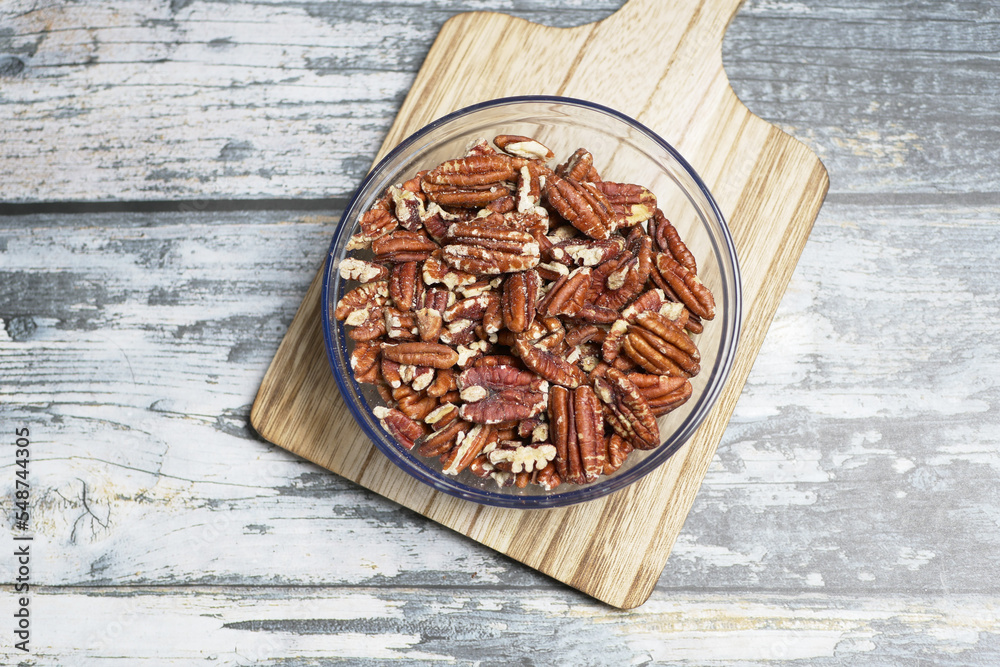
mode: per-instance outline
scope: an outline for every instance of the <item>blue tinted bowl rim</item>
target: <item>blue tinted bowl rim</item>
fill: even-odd
[[[713,196],[696,171],[675,148],[651,129],[615,109],[577,98],[538,95],[497,98],[460,109],[435,120],[409,136],[388,152],[368,174],[352,196],[334,232],[325,263],[321,301],[321,318],[328,361],[344,403],[359,426],[380,451],[407,474],[437,490],[457,498],[491,506],[522,509],[541,509],[567,506],[599,498],[627,487],[658,467],[686,444],[714,406],[731,372],[741,332],[742,318],[742,281],[734,243],[729,227]],[[706,386],[694,409],[671,436],[671,444],[664,443],[636,466],[619,475],[566,492],[544,495],[520,496],[498,493],[466,486],[427,466],[417,455],[405,452],[395,444],[389,434],[371,429],[359,405],[347,398],[353,393],[364,400],[359,386],[352,375],[349,379],[353,392],[348,387],[348,378],[339,371],[335,353],[338,346],[334,339],[329,316],[333,265],[339,239],[344,232],[351,211],[372,180],[378,177],[386,165],[429,133],[454,120],[481,110],[525,103],[562,104],[600,112],[624,122],[657,144],[674,159],[698,187],[719,223],[731,267],[734,293],[731,341],[720,352],[711,371],[714,382]],[[339,346],[347,367],[346,336],[341,322],[337,322]],[[723,279],[721,304],[728,301],[728,284]]]

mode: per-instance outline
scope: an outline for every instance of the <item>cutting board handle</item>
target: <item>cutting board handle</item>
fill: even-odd
[[[720,47],[727,27],[744,0],[629,0],[623,7],[607,19],[605,23],[628,29],[630,34],[639,39],[673,31],[669,27],[679,28],[679,32],[688,35],[698,35],[697,48],[714,49]],[[676,25],[676,21],[685,21],[684,25]]]

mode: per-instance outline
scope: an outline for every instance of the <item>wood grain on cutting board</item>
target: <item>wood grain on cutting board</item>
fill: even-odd
[[[531,94],[560,94],[604,104],[637,118],[677,147],[709,186],[731,228],[742,270],[744,306],[743,332],[733,372],[715,408],[690,442],[662,466],[635,485],[608,497],[564,509],[523,511],[485,507],[433,492],[396,468],[374,448],[354,422],[340,398],[324,352],[320,315],[321,277],[315,278],[260,388],[250,419],[261,435],[271,441],[603,601],[623,609],[638,606],[650,595],[693,501],[825,195],[829,179],[817,156],[798,142],[748,112],[732,91],[722,68],[721,43],[726,26],[740,3],[735,0],[676,1],[633,0],[605,21],[572,29],[549,28],[500,14],[474,13],[456,16],[444,25],[381,148],[380,155],[428,122],[458,108],[496,97]]]

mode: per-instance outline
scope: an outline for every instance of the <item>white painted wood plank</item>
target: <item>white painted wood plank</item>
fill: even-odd
[[[365,172],[440,25],[453,14],[467,9],[496,9],[554,25],[574,25],[603,18],[622,4],[621,0],[530,2],[419,2],[306,3],[109,0],[78,5],[8,2],[0,14],[0,199],[8,201],[210,198],[324,197],[351,193]],[[724,44],[724,61],[736,91],[755,112],[809,143],[831,168],[831,191],[997,191],[1000,181],[995,165],[1000,157],[1000,92],[995,85],[997,10],[990,2],[940,3],[773,2],[750,0],[734,21]]]
[[[515,598],[498,591],[458,592],[443,590],[345,590],[325,588],[190,588],[126,588],[41,591],[34,596],[33,658],[88,665],[120,664],[125,655],[131,664],[189,664],[196,659],[219,665],[400,664],[409,665],[448,664],[463,665],[544,664],[548,665],[637,664],[775,666],[779,665],[906,664],[907,657],[919,652],[921,664],[951,665],[994,664],[1000,657],[1000,600],[994,597],[936,596],[878,599],[809,594],[752,596],[685,593],[656,593],[640,612],[620,613],[568,591],[523,591]]]

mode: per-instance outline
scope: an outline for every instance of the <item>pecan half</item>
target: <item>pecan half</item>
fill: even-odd
[[[421,270],[418,261],[400,263],[394,265],[391,271],[389,281],[389,293],[397,308],[402,311],[407,312],[418,308],[423,296],[424,284],[420,274]]]
[[[494,275],[524,271],[532,268],[539,263],[539,245],[530,234],[513,229],[501,228],[479,223],[454,223],[449,230],[449,243],[444,247],[443,258],[447,264],[458,270],[481,275]]]
[[[547,161],[554,158],[554,153],[545,146],[533,138],[519,135],[499,135],[494,138],[494,143],[499,148],[509,154],[518,157],[529,159]]]
[[[620,371],[611,367],[605,372],[604,377],[594,377],[593,384],[596,395],[607,408],[605,418],[616,433],[631,444],[635,449],[646,450],[656,448],[661,444],[658,425],[647,402],[634,384]]]
[[[546,443],[535,443],[531,444],[521,444],[511,447],[503,448],[499,447],[489,452],[487,456],[490,463],[495,467],[509,467],[509,471],[515,473],[526,472],[530,473],[544,468],[550,462],[554,460],[557,454],[556,446]]]
[[[425,392],[414,391],[410,386],[404,384],[392,390],[392,396],[397,406],[398,410],[411,419],[421,422],[438,407],[438,400],[432,397],[427,396]]]
[[[575,227],[589,237],[599,239],[607,239],[618,226],[619,219],[607,198],[593,183],[561,178],[553,174],[546,188],[546,200],[558,213]]]
[[[382,344],[382,357],[401,364],[424,366],[441,369],[449,368],[458,363],[459,355],[453,348],[441,344],[422,342],[411,342],[398,344]]]
[[[449,401],[444,401],[442,397],[442,402],[433,410],[424,417],[424,423],[432,427],[435,431],[441,430],[458,419],[458,409],[456,405]]]
[[[447,475],[457,475],[470,465],[475,458],[483,451],[491,437],[493,430],[493,426],[477,424],[467,432],[459,434],[456,438],[456,443],[451,450],[442,456],[442,472]]]
[[[615,259],[625,248],[625,239],[620,236],[614,236],[608,239],[575,238],[561,241],[553,245],[548,251],[548,255],[555,261],[569,265],[574,263],[580,266],[588,266],[593,267]]]
[[[650,233],[660,251],[667,252],[679,263],[693,273],[697,273],[697,265],[694,257],[682,240],[676,229],[666,217],[660,209],[656,209],[651,224]]]
[[[591,269],[587,267],[581,267],[557,280],[543,299],[537,304],[538,312],[544,315],[573,317],[577,315],[584,306],[584,301],[587,295],[587,288],[591,281]]]
[[[550,463],[541,470],[539,470],[535,476],[535,482],[545,490],[550,491],[561,485],[561,480],[553,463]]]
[[[395,230],[398,226],[398,222],[388,209],[388,205],[385,201],[381,201],[371,209],[363,214],[359,223],[360,230],[351,237],[347,245],[347,251],[369,248],[373,241]]]
[[[632,184],[624,184],[605,181],[594,184],[607,198],[619,219],[618,227],[629,227],[646,221],[653,217],[656,210],[656,198],[654,194],[643,186]]]
[[[379,365],[380,345],[377,343],[357,342],[351,353],[349,363],[356,379],[360,383],[376,384],[380,378]]]
[[[426,286],[441,284],[452,290],[475,283],[478,279],[475,274],[457,270],[448,265],[443,259],[443,249],[439,249],[432,252],[430,256],[423,262],[422,275]]]
[[[637,364],[649,372],[660,375],[681,376],[692,377],[700,372],[700,354],[695,344],[677,325],[658,313],[649,311],[638,314],[635,319],[636,324],[630,326],[622,347],[626,354]]]
[[[428,258],[433,250],[437,249],[438,245],[421,231],[397,230],[373,241],[371,247],[378,261],[396,263],[416,261],[422,261]]]
[[[345,324],[352,327],[348,332],[348,337],[355,341],[362,342],[373,341],[387,334],[385,322],[385,311],[386,307],[380,306],[376,303],[371,303],[367,307],[353,311],[345,320]]]
[[[419,329],[417,323],[417,317],[415,313],[402,311],[392,306],[387,306],[383,309],[384,333],[389,339],[404,341],[417,339],[419,334]]]
[[[565,339],[566,343],[571,346],[577,346],[592,341],[599,342],[603,342],[606,336],[606,331],[594,325],[581,325],[571,328],[567,333]]]
[[[390,186],[389,195],[392,200],[396,217],[400,225],[406,229],[412,231],[420,230],[423,226],[422,218],[426,215],[424,198],[411,190],[396,186]],[[420,180],[415,179],[411,186]]]
[[[363,283],[367,283],[385,278],[389,275],[389,270],[386,266],[352,257],[347,257],[340,263],[339,274],[343,279]]]
[[[551,383],[571,388],[575,388],[587,382],[587,375],[583,370],[553,353],[532,344],[523,338],[515,338],[513,349],[527,368]]]
[[[592,154],[584,148],[580,148],[564,163],[560,165],[556,168],[555,173],[562,177],[578,181],[585,181],[594,183],[602,181],[594,165],[594,159]]]
[[[535,374],[509,366],[477,366],[464,371],[456,378],[461,397],[464,402],[460,408],[460,417],[473,423],[492,424],[529,419],[545,411],[548,384]]]
[[[692,387],[690,381],[684,377],[674,377],[659,375],[650,375],[638,373],[632,373],[627,375],[649,404],[654,416],[658,417],[666,414],[685,403],[692,394]]]
[[[541,203],[542,192],[548,170],[542,170],[533,163],[520,168],[515,192],[516,200],[516,210],[520,213],[534,212]]]
[[[447,161],[425,174],[425,184],[447,185],[462,187],[479,187],[514,180],[518,170],[527,163],[506,155],[495,154],[491,155],[472,155]]]
[[[500,297],[496,292],[488,291],[475,296],[457,301],[443,312],[444,321],[450,324],[454,322],[465,320],[474,323],[485,323],[489,319],[489,328],[491,333],[499,329],[499,319]]]
[[[421,456],[430,457],[440,456],[452,450],[458,438],[465,435],[472,429],[473,425],[467,422],[457,419],[452,421],[439,430],[428,433],[415,440],[417,451]]]
[[[593,481],[602,473],[605,456],[604,427],[601,407],[593,389],[585,385],[572,390],[557,386],[550,389],[549,404],[550,434],[556,449],[555,466],[563,481],[579,484]]]
[[[593,301],[594,305],[599,308],[617,311],[634,299],[643,291],[652,268],[652,248],[651,239],[636,228],[637,234],[630,235],[629,252],[619,257],[614,266],[614,270],[609,271],[605,280],[604,289]]]
[[[383,306],[387,301],[389,296],[388,281],[382,280],[362,285],[346,293],[338,302],[333,315],[337,320],[344,321],[348,319],[351,314],[358,310],[362,310],[371,305]]]
[[[417,310],[415,314],[417,323],[418,334],[420,339],[425,342],[435,342],[439,340],[444,329],[444,324],[442,312],[434,308],[425,307]]]
[[[511,187],[501,183],[496,183],[479,186],[458,186],[433,184],[425,182],[423,188],[431,202],[444,206],[475,209],[487,206],[494,202],[511,196]]]
[[[663,252],[657,254],[655,262],[656,274],[687,308],[694,314],[704,320],[713,320],[715,315],[715,303],[713,294],[701,281],[697,275],[681,264],[670,254]]]
[[[616,433],[609,435],[606,441],[606,451],[603,475],[610,475],[617,471],[623,464],[626,458],[634,449],[630,443],[622,438]]]
[[[503,325],[510,331],[516,333],[522,333],[534,322],[539,285],[539,275],[534,269],[522,272],[512,273],[504,280],[501,298],[501,314]]]
[[[379,406],[373,409],[373,413],[379,420],[384,429],[398,442],[407,449],[412,449],[417,441],[426,433],[426,427],[402,413],[400,410]]]

